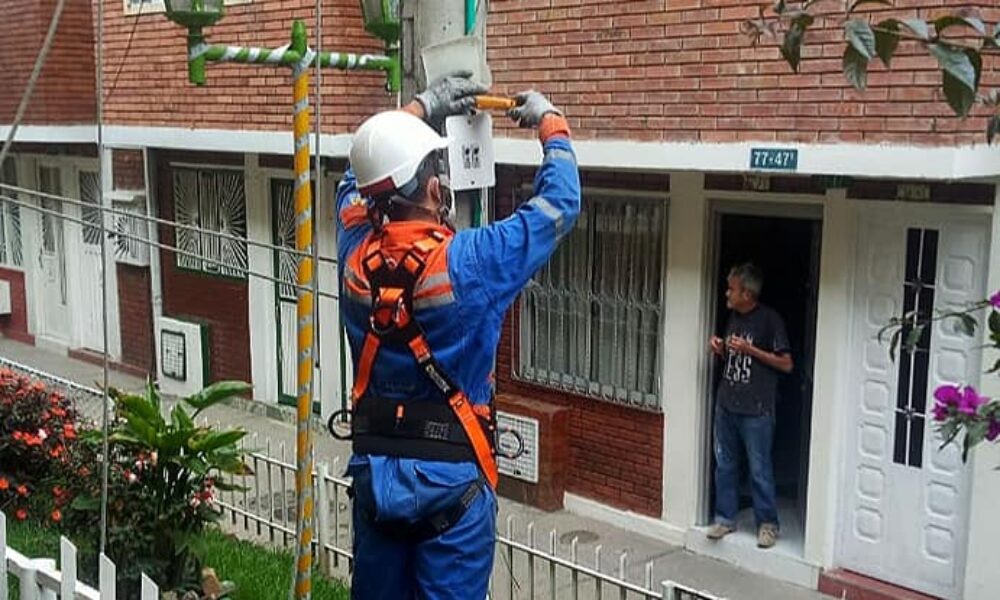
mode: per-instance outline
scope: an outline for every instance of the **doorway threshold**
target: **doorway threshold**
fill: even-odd
[[[811,589],[817,589],[821,568],[803,559],[803,531],[797,519],[788,518],[787,511],[781,511],[782,521],[782,532],[775,547],[765,550],[757,547],[756,531],[751,510],[743,510],[738,518],[738,530],[719,541],[708,540],[706,536],[709,527],[692,527],[685,534],[685,547],[690,551],[764,575]]]

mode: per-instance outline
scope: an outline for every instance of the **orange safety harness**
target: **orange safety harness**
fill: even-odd
[[[427,259],[444,242],[444,235],[433,231],[430,236],[416,241],[398,263],[378,245],[362,259],[362,266],[371,288],[372,304],[369,330],[365,337],[352,394],[351,436],[355,453],[396,456],[434,460],[475,460],[487,482],[495,489],[498,479],[496,457],[496,416],[490,406],[476,406],[444,370],[431,351],[423,329],[414,316],[413,303],[415,290],[427,265]],[[387,344],[406,345],[421,369],[446,401],[448,406],[438,402],[379,399],[367,396],[373,367],[380,347]]]

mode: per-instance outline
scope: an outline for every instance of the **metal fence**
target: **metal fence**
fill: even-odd
[[[627,553],[613,554],[596,545],[586,558],[579,550],[578,539],[570,539],[568,552],[560,552],[558,531],[538,532],[533,522],[522,528],[510,517],[497,537],[496,556],[490,586],[490,599],[497,600],[570,599],[575,600],[723,600],[715,596],[669,581],[654,582],[653,562],[642,564],[638,578],[632,573]],[[241,442],[253,475],[234,476],[233,481],[241,489],[221,492],[216,501],[223,512],[225,526],[244,539],[289,548],[294,548],[296,516],[295,478],[296,469],[289,456],[294,449],[253,434]],[[316,505],[314,556],[321,571],[335,577],[348,578],[352,565],[352,538],[349,490],[351,480],[331,474],[338,471],[336,461],[330,465],[313,461],[318,466],[312,475]],[[78,384],[0,356],[0,365],[41,380],[81,402],[81,410],[86,405],[99,408],[103,396],[99,390]]]
[[[590,556],[582,556],[577,538],[571,539],[568,552],[560,553],[558,531],[537,532],[533,522],[520,529],[513,518],[507,518],[503,533],[497,537],[496,555],[490,587],[490,597],[494,600],[558,599],[588,600],[592,599],[647,600],[722,600],[715,596],[669,581],[655,582],[652,562],[644,563],[639,581],[630,580],[630,565],[627,553],[610,554],[597,545]],[[248,451],[247,459],[255,475],[234,478],[241,490],[221,493],[217,502],[227,516],[228,525],[237,529],[236,534],[293,548],[295,541],[295,466],[285,458],[287,452],[284,442],[275,446],[269,441],[252,436],[244,443]],[[314,553],[321,571],[331,576],[348,577],[351,565],[351,522],[348,492],[350,480],[333,475],[338,465],[335,461],[332,466],[319,462],[313,476],[314,496],[317,500]]]

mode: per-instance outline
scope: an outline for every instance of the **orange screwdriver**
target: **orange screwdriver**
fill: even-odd
[[[488,110],[492,109],[499,110],[509,110],[515,107],[517,104],[515,99],[507,97],[483,95],[475,96],[476,102],[476,108],[482,110]]]

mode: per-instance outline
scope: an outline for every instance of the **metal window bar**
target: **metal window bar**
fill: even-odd
[[[662,273],[666,226],[666,205],[661,199],[608,196],[586,194],[584,208],[576,224],[551,259],[522,291],[520,307],[518,378],[564,390],[650,410],[659,410],[662,297]]]

